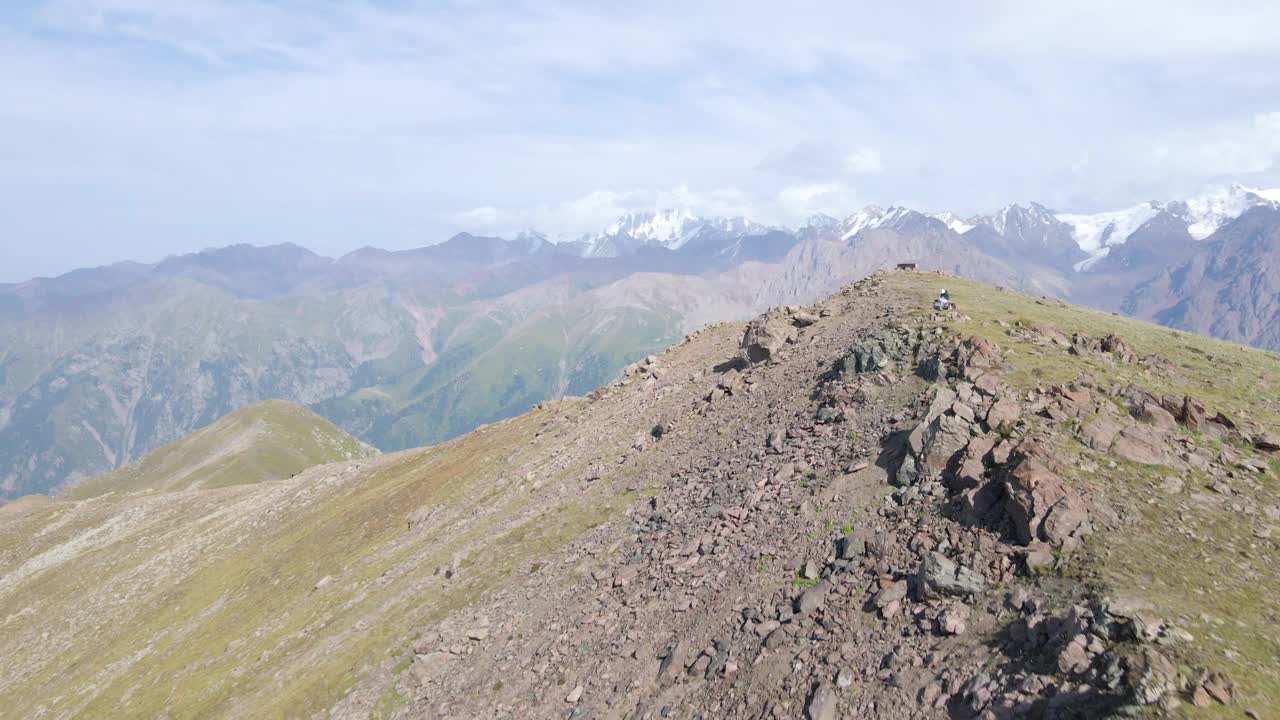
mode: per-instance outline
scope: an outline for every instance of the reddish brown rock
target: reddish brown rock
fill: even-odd
[[[1148,402],[1141,405],[1135,414],[1139,420],[1161,429],[1170,430],[1177,426],[1177,420],[1172,413],[1167,410],[1161,405],[1152,402]]]
[[[999,389],[999,378],[997,374],[993,372],[987,372],[975,377],[970,378],[974,385],[975,389],[987,395],[995,395]]]
[[[1019,540],[1024,545],[1040,539],[1060,546],[1084,531],[1088,517],[1087,506],[1083,499],[1042,462],[1032,457],[1023,457],[1005,477],[1005,510],[1012,521]]]
[[[974,488],[982,483],[986,470],[985,459],[990,453],[995,444],[997,437],[989,433],[970,439],[963,451],[959,468],[951,485],[953,490],[962,490]]]
[[[1173,465],[1173,459],[1170,451],[1168,437],[1163,433],[1149,426],[1139,425],[1132,425],[1121,430],[1115,438],[1111,446],[1111,452],[1121,458],[1142,464],[1153,465]]]
[[[994,429],[1004,424],[1011,424],[1020,416],[1021,408],[1017,402],[1008,398],[1001,398],[996,401],[987,413],[985,419],[988,429]]]
[[[1133,363],[1138,361],[1138,357],[1136,353],[1123,338],[1117,335],[1111,334],[1102,339],[1101,344],[1102,351],[1112,354],[1122,362],[1129,363]]]
[[[1181,411],[1178,415],[1179,421],[1190,430],[1197,432],[1202,432],[1207,422],[1206,412],[1203,404],[1194,398],[1186,395],[1183,400]]]
[[[999,366],[1003,361],[1000,351],[994,344],[984,338],[970,337],[964,343],[962,348],[965,358],[966,367],[991,369]]]
[[[1100,452],[1107,452],[1115,438],[1121,429],[1120,425],[1110,420],[1098,416],[1082,425],[1078,435],[1081,442],[1093,450]]]

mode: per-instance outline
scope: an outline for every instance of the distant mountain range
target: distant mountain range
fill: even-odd
[[[0,287],[0,498],[55,491],[78,479],[110,471],[243,405],[276,397],[305,405],[382,451],[433,443],[525,410],[540,399],[587,392],[613,378],[622,367],[708,321],[747,316],[771,305],[812,300],[873,271],[904,261],[1265,347],[1280,348],[1280,192],[1236,186],[1188,199],[1089,215],[1057,213],[1032,202],[969,218],[899,207],[863,209],[843,219],[817,215],[799,229],[769,227],[745,218],[702,218],[684,209],[627,215],[591,236],[555,244],[534,230],[507,239],[461,234],[442,243],[404,252],[364,248],[332,260],[295,245],[223,247],[150,264],[126,262]]]

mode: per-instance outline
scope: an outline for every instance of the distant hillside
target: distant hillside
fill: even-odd
[[[121,469],[81,481],[65,492],[67,498],[80,500],[110,492],[169,491],[219,487],[286,479],[312,466],[367,457],[377,453],[309,409],[284,401],[272,400],[256,403],[239,409],[209,425],[146,454],[139,460]]]
[[[1126,313],[1195,332],[1280,349],[1280,207],[1253,209],[1228,225],[1198,247],[1185,261],[1175,265],[1133,290],[1123,308]]]

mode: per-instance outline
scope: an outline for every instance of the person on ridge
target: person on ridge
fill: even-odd
[[[951,304],[948,292],[944,287],[934,304],[936,309],[941,310],[947,310]]]

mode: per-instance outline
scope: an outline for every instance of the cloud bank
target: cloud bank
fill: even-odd
[[[745,214],[770,223],[795,224],[817,211],[841,216],[868,202],[973,212],[1031,198],[1065,210],[1087,211],[1188,194],[1207,184],[1238,180],[1254,185],[1280,185],[1280,76],[1266,69],[1280,66],[1280,4],[1240,1],[1227,12],[1203,3],[913,3],[907,10],[844,2],[735,2],[606,4],[558,0],[535,2],[241,2],[138,0],[52,0],[0,8],[0,218],[0,282],[126,258],[146,259],[231,242],[295,242],[332,255],[367,244],[396,248],[439,242],[458,230],[505,232],[529,226],[563,237],[595,229],[622,212],[679,204],[701,212]]]

